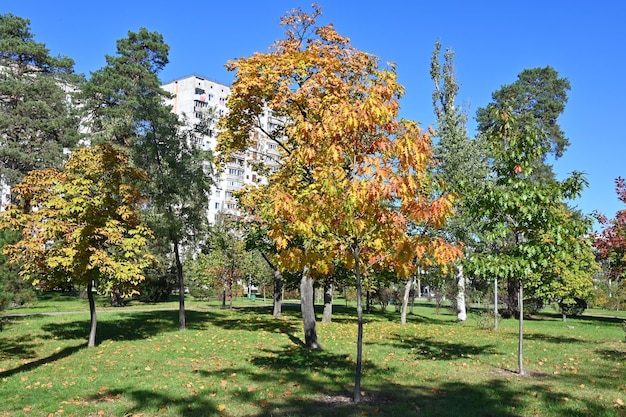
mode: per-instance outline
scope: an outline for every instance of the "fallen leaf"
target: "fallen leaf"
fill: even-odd
[[[220,411],[220,412],[225,410],[226,408],[227,407],[223,404],[219,404],[221,405],[218,405],[217,410]]]

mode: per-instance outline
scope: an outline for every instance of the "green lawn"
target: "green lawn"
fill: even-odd
[[[187,312],[188,331],[178,332],[178,312],[171,310],[134,311],[126,307],[99,314],[98,346],[87,350],[88,315],[84,313],[3,317],[0,335],[0,416],[364,416],[575,416],[626,416],[626,345],[620,319],[611,312],[599,312],[563,323],[556,314],[545,314],[526,322],[525,364],[528,376],[517,376],[517,320],[503,320],[497,331],[479,329],[474,318],[459,324],[446,309],[436,316],[430,303],[417,305],[406,326],[400,326],[398,313],[366,315],[364,352],[363,403],[357,406],[351,403],[357,330],[354,309],[337,305],[333,324],[319,324],[318,332],[324,351],[308,351],[301,348],[302,331],[298,307],[286,306],[283,319],[272,319],[270,307],[240,307],[231,310],[199,309],[202,303]]]

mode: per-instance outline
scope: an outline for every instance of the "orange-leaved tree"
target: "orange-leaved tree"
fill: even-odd
[[[379,68],[376,57],[352,47],[348,39],[339,35],[331,25],[314,26],[322,10],[315,5],[311,15],[296,8],[281,19],[287,35],[275,43],[269,52],[256,54],[229,63],[229,69],[237,71],[228,103],[230,112],[221,122],[219,151],[226,159],[231,151],[242,151],[252,144],[253,132],[259,129],[283,151],[280,167],[270,177],[267,185],[251,189],[241,197],[242,206],[266,221],[277,249],[279,262],[287,269],[303,271],[301,289],[305,342],[308,348],[319,347],[315,331],[315,319],[307,283],[316,275],[328,274],[338,258],[352,270],[356,279],[358,324],[357,355],[354,400],[360,402],[363,327],[361,297],[361,278],[370,268],[381,267],[390,268],[403,278],[413,273],[417,262],[446,264],[460,256],[460,250],[432,232],[443,226],[451,211],[453,196],[433,193],[429,172],[433,159],[430,136],[422,131],[416,122],[398,119],[398,100],[403,92],[393,66]],[[259,123],[259,115],[267,109],[284,121],[281,125],[264,126]]]
[[[88,346],[94,346],[96,333],[96,315],[93,291],[103,292],[120,291],[122,297],[133,294],[138,283],[144,279],[142,270],[153,262],[153,258],[145,249],[152,232],[139,222],[138,206],[144,200],[131,184],[137,181],[146,180],[145,173],[129,166],[125,155],[108,143],[92,148],[76,148],[62,170],[48,169],[31,171],[12,191],[16,196],[16,203],[9,205],[0,217],[0,227],[22,231],[22,239],[15,244],[5,246],[5,251],[11,262],[19,264],[21,276],[36,285],[51,287],[67,284],[86,286],[90,309],[91,324]]]

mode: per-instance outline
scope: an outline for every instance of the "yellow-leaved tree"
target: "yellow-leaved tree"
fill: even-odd
[[[126,155],[109,144],[95,146],[95,148],[76,148],[62,170],[48,169],[31,171],[13,190],[16,202],[8,206],[0,216],[0,227],[22,231],[22,239],[14,245],[6,245],[4,250],[10,262],[20,265],[20,275],[34,284],[49,288],[65,284],[87,287],[91,322],[88,347],[94,346],[96,334],[96,313],[93,291],[104,292],[119,291],[123,297],[135,293],[137,284],[144,279],[142,270],[155,260],[145,249],[152,232],[139,222],[138,206],[143,200],[132,184],[137,181],[146,181],[145,173],[129,166]]]
[[[433,162],[430,136],[421,130],[416,122],[398,119],[398,100],[403,92],[393,66],[379,68],[376,57],[352,47],[348,39],[338,34],[331,25],[314,26],[322,10],[314,4],[312,14],[295,8],[281,19],[286,38],[277,41],[268,53],[258,53],[229,63],[228,68],[236,72],[228,103],[229,113],[222,121],[218,149],[222,158],[229,158],[231,152],[244,150],[254,144],[255,132],[259,130],[283,151],[279,168],[271,174],[267,185],[249,189],[240,199],[241,207],[265,221],[278,252],[277,259],[284,269],[302,271],[301,297],[305,344],[309,348],[320,348],[316,335],[313,305],[312,280],[315,276],[328,274],[338,259],[353,271],[356,282],[358,329],[354,400],[361,401],[361,378],[363,327],[361,296],[361,278],[372,268],[390,268],[403,278],[413,274],[417,263],[447,263],[460,256],[459,248],[448,243],[434,232],[442,226],[451,213],[452,197],[441,193],[435,195],[429,180],[429,171]],[[284,123],[267,126],[260,124],[260,114],[269,110]]]

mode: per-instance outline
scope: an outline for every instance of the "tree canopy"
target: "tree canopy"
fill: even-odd
[[[360,303],[361,276],[371,267],[388,266],[401,276],[409,276],[415,269],[415,259],[434,263],[451,261],[459,255],[459,249],[440,237],[419,232],[423,229],[442,227],[451,212],[452,196],[444,194],[435,195],[427,172],[433,160],[430,135],[422,131],[416,122],[398,119],[398,100],[403,92],[394,67],[379,68],[376,57],[351,47],[348,39],[338,34],[331,25],[314,26],[322,10],[315,6],[311,15],[296,8],[281,19],[286,38],[277,41],[269,52],[256,54],[229,63],[229,68],[237,73],[228,103],[230,111],[223,120],[219,151],[225,153],[244,150],[250,145],[251,132],[258,127],[258,117],[267,108],[276,115],[285,117],[283,126],[271,133],[283,152],[280,168],[270,176],[268,185],[249,190],[243,198],[243,205],[270,223],[270,235],[276,245],[280,262],[292,270],[303,270],[303,281],[308,275],[326,275],[338,258],[351,268],[356,278],[359,328],[355,393],[355,401],[360,401],[360,376],[362,333],[362,309]]]
[[[52,57],[43,43],[37,42],[31,30],[29,20],[10,14],[0,15],[0,133],[0,178],[8,187],[17,184],[29,171],[51,167],[60,168],[65,159],[64,148],[73,148],[79,137],[78,125],[79,120],[72,108],[72,96],[80,79],[73,71],[73,61],[66,57]]]
[[[16,195],[16,203],[8,206],[0,218],[0,227],[21,231],[23,238],[14,244],[5,245],[4,250],[12,263],[19,263],[21,276],[31,282],[51,288],[67,283],[88,287],[92,317],[93,333],[90,337],[90,347],[95,343],[95,309],[91,292],[92,287],[101,292],[110,292],[117,288],[122,295],[130,295],[136,292],[136,287],[144,279],[142,269],[153,262],[153,258],[145,249],[152,232],[140,223],[138,206],[145,201],[132,185],[139,180],[147,181],[144,173],[129,166],[125,155],[110,145],[102,144],[92,149],[86,148],[75,149],[62,171],[52,168],[31,171],[13,190]]]

